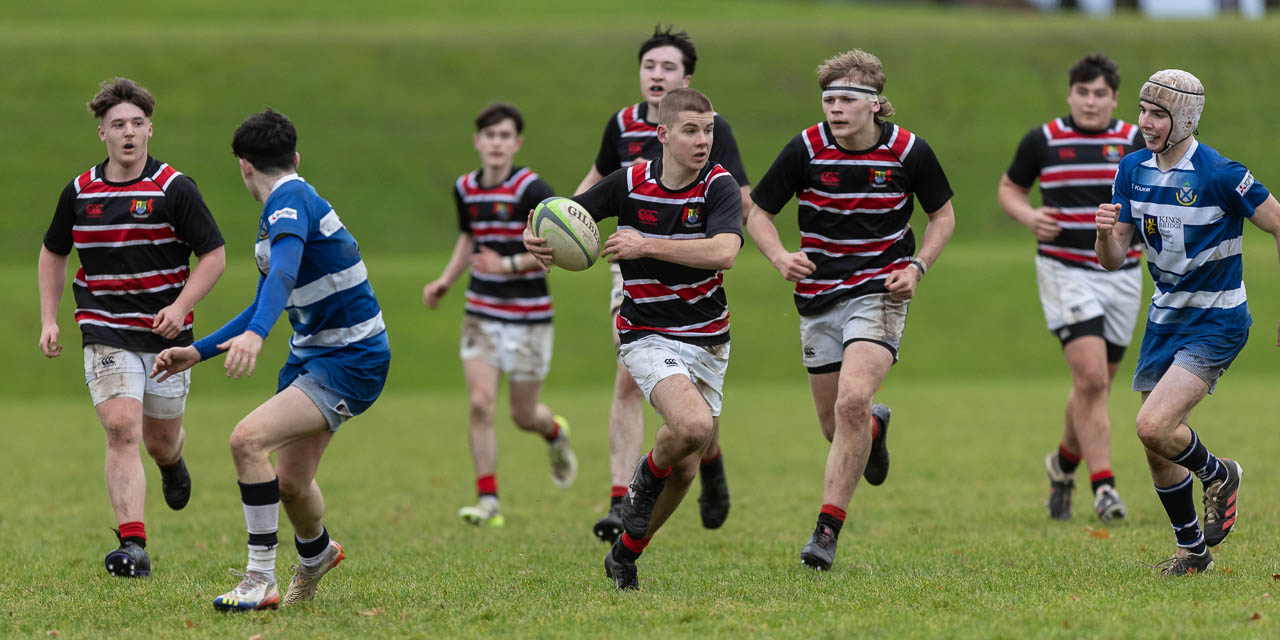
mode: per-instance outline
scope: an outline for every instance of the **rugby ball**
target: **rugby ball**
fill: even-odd
[[[542,201],[535,209],[533,219],[533,235],[546,240],[546,245],[554,250],[552,262],[557,266],[570,271],[581,271],[591,266],[598,258],[600,241],[598,228],[590,214],[578,203],[566,197],[551,197]]]

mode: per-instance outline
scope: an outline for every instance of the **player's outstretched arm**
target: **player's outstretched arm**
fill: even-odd
[[[774,222],[776,214],[765,210],[753,202],[746,220],[746,230],[759,251],[764,255],[787,281],[798,282],[812,273],[817,266],[801,251],[788,252],[782,243]]]
[[[997,195],[998,203],[1007,215],[1027,227],[1042,242],[1052,241],[1061,231],[1061,227],[1050,215],[1055,209],[1044,207],[1032,207],[1029,198],[1029,189],[1015,183],[1004,173],[998,187]]]
[[[171,376],[191,368],[201,361],[200,353],[193,345],[183,347],[170,347],[160,352],[156,357],[149,375],[154,378],[158,376],[157,382],[162,382]]]
[[[954,232],[955,220],[953,207],[950,199],[937,210],[927,213],[928,221],[919,252],[915,258],[922,264],[913,264],[904,269],[892,272],[886,279],[886,287],[893,298],[897,300],[908,300],[914,297],[916,286],[923,277],[925,269],[934,265]]]
[[[1280,203],[1274,195],[1269,195],[1267,199],[1254,210],[1254,214],[1250,219],[1257,227],[1273,236],[1276,240],[1278,258],[1280,255]],[[1280,346],[1280,323],[1278,323],[1277,332],[1277,346]]]
[[[46,358],[54,358],[61,354],[62,347],[58,341],[60,332],[57,322],[57,314],[61,296],[65,286],[66,270],[68,256],[52,252],[42,245],[38,260],[38,285],[40,300],[41,323],[42,327],[39,345]]]
[[[1117,221],[1122,205],[1110,203],[1100,204],[1095,214],[1095,222],[1097,229],[1097,236],[1095,242],[1095,249],[1100,263],[1105,269],[1114,271],[1122,266],[1127,254],[1127,249],[1131,241],[1134,230],[1134,224]]]
[[[437,308],[440,300],[470,265],[471,254],[474,250],[475,242],[472,236],[467,233],[460,233],[449,261],[440,277],[424,286],[423,293],[423,304],[432,309]]]
[[[186,317],[203,298],[209,293],[224,271],[226,262],[224,246],[220,246],[197,257],[198,261],[177,299],[170,305],[160,310],[154,318],[152,332],[158,334],[167,339],[174,339],[181,331]]]

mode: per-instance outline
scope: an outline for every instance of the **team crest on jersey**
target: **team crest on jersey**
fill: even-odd
[[[154,199],[140,200],[136,199],[132,199],[130,209],[132,216],[138,218],[144,218],[153,213],[153,205]]]
[[[1185,206],[1190,206],[1194,205],[1198,198],[1198,195],[1192,187],[1190,183],[1185,183],[1182,187],[1178,189],[1175,195],[1176,200],[1181,204]]]
[[[1060,160],[1073,160],[1077,158],[1076,153],[1074,148],[1068,147],[1060,147],[1058,150],[1058,155]]]
[[[265,220],[260,220],[260,227],[258,235],[256,240],[264,240],[268,238],[268,226]]]
[[[1124,155],[1124,149],[1118,145],[1103,145],[1102,152],[1104,159],[1110,162],[1118,162]]]
[[[1160,230],[1160,224],[1158,218],[1154,216],[1144,216],[1143,221],[1143,234],[1147,242],[1148,246],[1158,253],[1162,251],[1162,238]]]
[[[497,216],[505,220],[510,218],[511,208],[509,204],[505,203],[495,203],[495,212]]]
[[[892,170],[887,169],[879,170],[873,168],[869,170],[869,181],[871,186],[876,187],[882,187],[887,185],[892,175]]]
[[[701,222],[700,211],[699,207],[686,206],[682,212],[682,223],[686,226],[696,226]]]
[[[472,218],[477,218],[479,215],[479,210],[478,206],[474,205],[469,205],[467,209],[468,216]]]

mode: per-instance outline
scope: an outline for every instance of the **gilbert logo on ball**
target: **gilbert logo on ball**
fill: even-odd
[[[585,270],[595,262],[598,256],[600,242],[598,229],[592,216],[579,204],[569,198],[551,197],[542,201],[534,211],[533,234],[546,240],[546,245],[554,250],[552,263],[564,269],[574,271]]]

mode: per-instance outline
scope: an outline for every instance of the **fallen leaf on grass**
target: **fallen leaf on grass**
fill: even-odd
[[[1223,573],[1229,574],[1234,573],[1234,569],[1233,569],[1229,567],[1224,567],[1219,570],[1219,571]]]
[[[1272,575],[1273,579],[1274,580],[1280,580],[1280,573],[1275,573]]]
[[[260,633],[250,636],[248,640],[264,640],[265,636],[265,634]]]
[[[1098,539],[1109,539],[1109,531],[1105,528],[1098,528],[1096,529],[1090,526],[1086,526],[1085,530],[1090,537]]]
[[[58,637],[61,635],[60,631],[56,630],[51,630],[47,631],[47,635],[51,637]]]
[[[195,541],[194,545],[197,550],[203,552],[208,551],[209,547],[206,543],[199,541]]]
[[[1070,627],[1069,622],[1066,620],[1064,620],[1062,624],[1064,629],[1069,629]]]
[[[369,617],[377,616],[383,613],[383,608],[374,608],[367,610],[359,611],[357,615]]]
[[[186,620],[184,625],[188,628],[194,628],[194,622],[191,620]]]
[[[1264,592],[1260,597],[1262,599],[1268,599],[1272,598],[1272,594],[1268,592]]]
[[[1081,597],[1079,595],[1073,594],[1070,597],[1071,600],[1075,602],[1079,602],[1081,601]]]
[[[1251,621],[1256,620],[1260,620],[1261,616],[1259,612],[1254,612],[1250,618]]]

